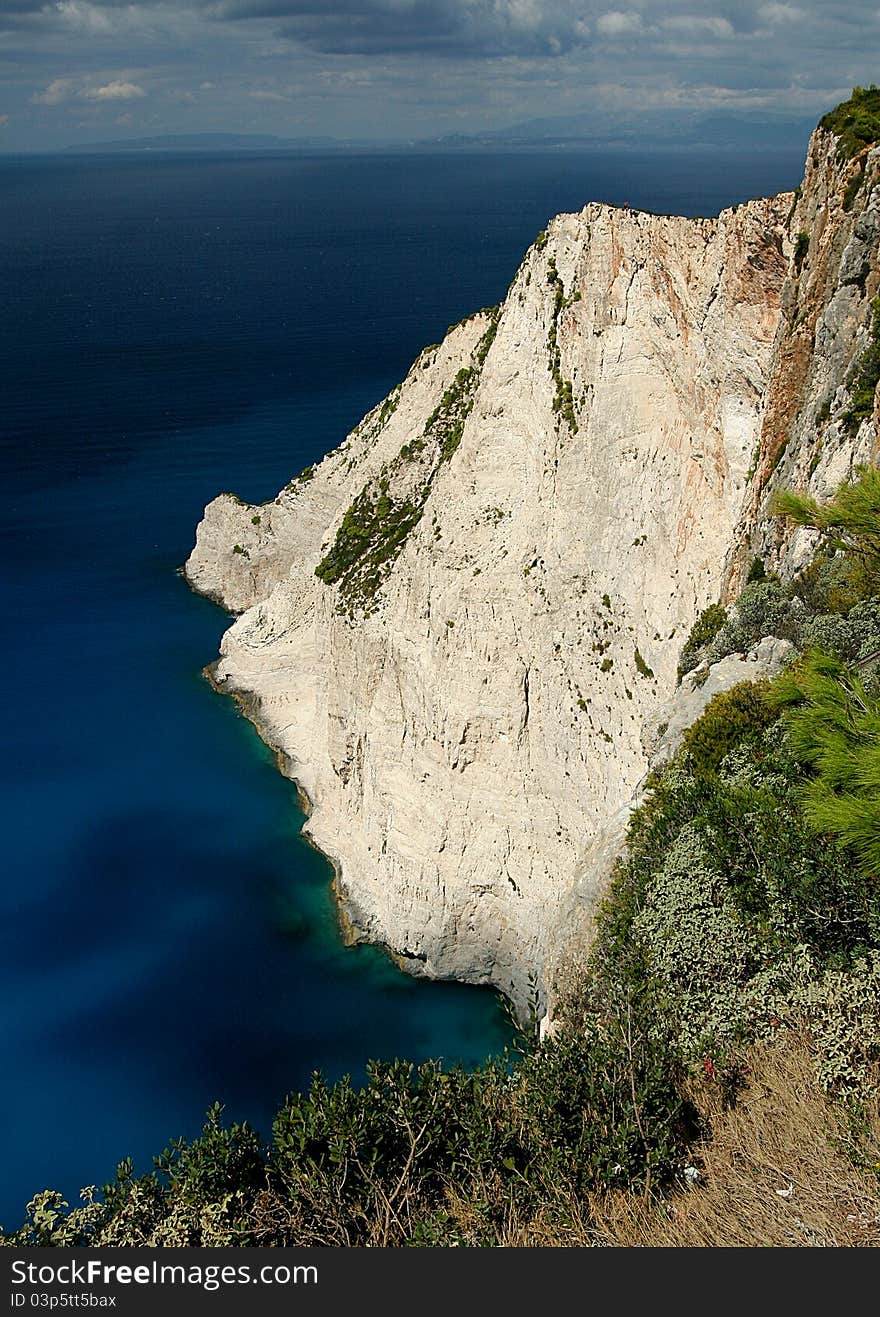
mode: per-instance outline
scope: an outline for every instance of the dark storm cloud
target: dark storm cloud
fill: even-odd
[[[706,47],[736,38],[771,38],[780,33],[786,47],[779,53],[795,73],[798,53],[824,43],[832,60],[836,46],[853,47],[860,42],[877,48],[879,5],[862,0],[844,4],[818,0],[796,3],[782,0],[735,0],[731,3],[707,3],[701,0],[501,0],[212,0],[203,0],[207,14],[227,22],[269,18],[283,37],[320,53],[369,55],[412,54],[489,57],[502,55],[557,56],[591,43],[620,49],[629,61],[651,46],[668,50]]]
[[[228,20],[267,18],[278,20],[278,34],[321,53],[365,55],[422,53],[455,57],[490,57],[502,55],[556,56],[584,43],[590,29],[585,21],[586,5],[578,0],[330,0],[326,4],[316,0],[216,0],[207,11],[216,18]]]
[[[98,30],[104,14],[108,28],[135,14],[149,14],[171,34],[186,16],[202,20],[206,28],[230,23],[238,27],[261,25],[283,39],[318,53],[360,55],[419,54],[455,57],[553,57],[587,47],[616,49],[618,59],[637,63],[653,48],[669,51],[723,47],[763,39],[779,42],[776,58],[796,75],[799,56],[823,46],[832,65],[841,52],[860,48],[878,55],[878,0],[836,3],[823,0],[607,0],[0,0],[0,28],[6,20],[27,19],[46,32],[80,25]]]

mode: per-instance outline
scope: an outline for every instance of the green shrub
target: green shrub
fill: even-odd
[[[636,647],[634,653],[634,660],[636,668],[639,674],[646,678],[654,678],[654,672],[648,665],[638,648]]]
[[[745,739],[758,737],[777,715],[767,700],[769,685],[766,681],[756,682],[741,682],[728,691],[717,694],[709,702],[700,718],[685,733],[683,742],[697,774],[704,775],[716,772],[722,760]]]
[[[880,598],[874,596],[859,601],[845,614],[837,612],[820,614],[809,619],[803,626],[803,642],[806,649],[817,649],[847,663],[856,663],[866,660],[880,651]]]
[[[820,126],[840,137],[838,151],[841,159],[852,158],[869,145],[880,140],[880,90],[873,84],[867,88],[855,87],[849,100],[839,105],[820,120]]]
[[[864,420],[870,418],[874,411],[876,387],[880,379],[880,298],[874,298],[871,304],[870,339],[868,346],[851,373],[847,381],[850,390],[851,404],[844,417],[845,424],[850,432],[855,432]]]
[[[683,647],[680,657],[678,671],[679,679],[699,664],[706,648],[727,621],[727,612],[718,602],[710,605],[699,614]]]
[[[710,662],[715,662],[729,654],[747,652],[766,636],[771,636],[798,641],[801,607],[794,599],[792,587],[781,584],[778,578],[771,576],[751,582],[744,587],[737,600],[730,618],[707,649],[707,656]]]
[[[383,401],[380,407],[377,424],[379,429],[383,428],[386,423],[398,408],[401,396],[401,386],[397,386]]]
[[[796,592],[810,614],[845,614],[864,597],[864,573],[859,561],[847,554],[820,544],[810,563],[798,575],[795,582]]]
[[[729,615],[719,604],[710,606],[698,619],[683,649],[679,662],[679,679],[705,660],[711,665],[731,654],[748,652],[764,637],[771,636],[799,643],[803,622],[804,607],[791,586],[783,585],[776,576],[767,576],[759,559],[754,559],[746,583]]]
[[[653,878],[643,906],[633,921],[632,933],[645,947],[649,973],[661,981],[664,995],[680,1009],[679,1046],[690,1060],[716,1051],[724,1044],[746,1038],[751,1015],[750,1002],[743,988],[767,963],[760,933],[752,921],[745,919],[731,888],[711,856],[709,838],[696,826],[686,825],[678,831]]]
[[[649,780],[645,802],[631,817],[626,850],[599,913],[593,957],[602,967],[602,981],[648,995],[673,1027],[670,1052],[698,1065],[705,1056],[723,1061],[732,1048],[776,1029],[780,1022],[809,1020],[816,1044],[818,1076],[837,1095],[864,1094],[880,1052],[880,1019],[867,1020],[879,985],[863,968],[880,944],[880,885],[817,834],[804,816],[802,798],[809,771],[792,752],[785,720],[778,718],[771,702],[753,710],[738,703],[730,718],[718,719],[724,701],[709,706],[695,728],[710,752],[707,772],[685,746],[668,766]],[[843,1009],[849,990],[852,1008]]]

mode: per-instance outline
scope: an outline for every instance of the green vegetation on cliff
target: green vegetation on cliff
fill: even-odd
[[[459,446],[466,421],[471,412],[482,369],[497,331],[501,308],[495,306],[478,313],[488,317],[488,324],[470,358],[470,364],[460,368],[426,421],[423,432],[405,443],[393,461],[384,467],[378,479],[367,483],[346,511],[333,542],[314,571],[320,580],[339,589],[340,611],[351,616],[373,610],[379,589],[387,578],[411,531],[420,521],[434,481],[442,465],[449,461]],[[397,407],[400,397],[399,388],[381,408],[379,422],[382,426]]]
[[[316,573],[325,584],[353,582],[353,569],[357,567],[357,588],[359,596],[365,600],[375,593],[410,532],[421,518],[423,504],[406,499],[397,502],[387,493],[387,480],[376,493],[366,486],[345,513],[333,544],[316,569]]]
[[[880,379],[880,298],[874,298],[871,304],[871,318],[869,326],[869,344],[854,366],[847,381],[849,387],[851,402],[844,418],[849,432],[855,432],[863,421],[873,416],[876,389]]]
[[[820,126],[840,137],[839,152],[843,158],[852,158],[867,146],[880,140],[880,88],[873,84],[867,88],[855,87],[849,100],[840,104],[820,119]]]
[[[548,263],[547,281],[554,290],[554,296],[551,325],[548,337],[548,344],[550,355],[549,366],[555,387],[553,410],[567,425],[572,434],[577,434],[578,428],[574,406],[572,381],[565,379],[562,374],[561,363],[561,352],[558,340],[558,328],[562,312],[575,301],[579,300],[580,294],[576,293],[570,298],[566,298],[562,279],[556,265],[555,258],[551,256]]]

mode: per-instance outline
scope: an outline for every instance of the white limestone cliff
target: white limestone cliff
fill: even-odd
[[[767,497],[781,477],[833,486],[872,443],[872,426],[854,438],[844,426],[846,371],[863,344],[868,303],[876,290],[875,153],[851,209],[841,200],[854,166],[836,161],[826,133],[815,134],[802,195],[749,202],[709,221],[656,216],[597,205],[555,219],[527,254],[498,313],[478,313],[418,357],[404,383],[314,470],[259,508],[224,494],[207,507],[186,572],[191,584],[241,614],[223,639],[215,683],[240,699],[312,803],[307,832],[336,865],[340,900],[353,935],[384,943],[414,972],[495,984],[521,1007],[561,954],[571,921],[589,911],[608,867],[593,862],[623,818],[648,762],[642,734],[675,691],[677,655],[699,610],[736,586],[751,552],[759,549],[784,568],[800,551],[767,517]],[[815,415],[833,390],[824,448],[814,452]],[[806,259],[796,234],[810,228]]]

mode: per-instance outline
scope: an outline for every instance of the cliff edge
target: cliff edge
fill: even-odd
[[[649,765],[646,732],[675,694],[677,658],[695,618],[711,601],[734,594],[756,552],[784,576],[809,552],[810,532],[790,532],[768,514],[768,499],[781,482],[824,494],[877,452],[874,404],[855,406],[860,363],[874,340],[880,225],[880,150],[849,151],[828,127],[812,137],[802,189],[726,210],[717,219],[687,220],[592,204],[554,220],[528,251],[501,306],[477,313],[419,356],[405,380],[319,465],[302,473],[270,503],[255,507],[223,494],[207,507],[186,572],[189,583],[240,615],[223,639],[213,680],[243,704],[312,802],[307,833],[337,866],[339,898],[354,935],[386,944],[412,972],[493,984],[524,1009],[596,902],[633,796]]]

